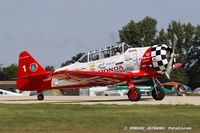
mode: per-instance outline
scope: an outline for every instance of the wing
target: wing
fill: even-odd
[[[138,72],[102,72],[88,71],[72,70],[59,70],[61,71],[57,71],[53,72],[51,76],[56,79],[61,80],[65,80],[76,83],[80,84],[82,86],[103,86],[108,85],[115,84],[130,80],[131,79],[143,76],[147,76],[147,73],[141,72],[142,71]]]

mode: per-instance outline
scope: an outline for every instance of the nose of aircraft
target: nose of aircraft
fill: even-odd
[[[172,47],[168,45],[164,44],[160,44],[152,46],[151,55],[153,68],[154,67],[158,73],[162,74],[166,71],[169,61],[171,57],[170,54],[171,56],[172,51]]]

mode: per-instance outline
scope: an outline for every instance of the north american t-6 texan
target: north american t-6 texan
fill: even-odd
[[[135,87],[134,83],[148,79],[153,79],[154,88],[152,91],[152,97],[156,100],[161,100],[165,97],[165,93],[162,88],[162,84],[156,79],[164,74],[170,79],[170,74],[172,70],[181,66],[181,63],[175,63],[175,58],[176,54],[174,53],[178,38],[174,35],[173,45],[159,44],[147,47],[132,48],[128,44],[124,43],[119,43],[115,45],[107,47],[103,49],[92,51],[85,54],[76,62],[67,66],[51,71],[47,71],[26,51],[21,52],[19,56],[18,65],[17,84],[17,88],[21,91],[37,91],[38,96],[37,97],[38,100],[43,100],[44,98],[43,92],[46,90],[57,89],[81,88],[85,88],[97,86],[103,86],[114,85],[127,84],[128,88],[128,96],[129,100],[133,101],[137,101],[141,99],[141,94],[140,90]]]

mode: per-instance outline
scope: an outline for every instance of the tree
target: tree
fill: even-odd
[[[142,21],[136,22],[132,20],[125,26],[121,28],[123,29],[119,31],[120,42],[125,42],[135,47],[139,47],[153,45],[155,40],[155,37],[157,32],[156,27],[157,23],[156,19],[146,16]]]
[[[169,43],[168,40],[167,32],[166,34],[163,28],[159,31],[157,38],[156,36],[155,43],[158,44],[168,44]]]
[[[194,26],[190,23],[183,25],[184,29],[183,28],[184,32],[184,36],[183,49],[185,50],[189,50],[194,44],[194,40],[195,30],[195,26]]]
[[[11,80],[15,79],[17,75],[17,71],[18,69],[16,64],[11,64],[10,66],[6,67],[3,68],[1,74],[1,80]]]
[[[184,69],[185,68],[180,68],[176,69],[172,71],[170,80],[173,81],[178,82],[183,84],[187,84],[189,80],[186,72]]]
[[[3,74],[3,71],[0,70],[0,80],[6,80],[6,76],[4,72]]]
[[[142,38],[142,42],[144,46],[146,46],[153,45],[155,40],[155,37],[157,32],[156,28],[157,22],[157,20],[148,16],[146,17],[142,20],[143,21],[138,22],[139,30],[140,28],[140,33]]]
[[[197,36],[195,36],[195,38],[193,42],[193,44],[189,49],[187,52],[187,56],[186,60],[185,69],[186,69],[188,73],[191,73],[188,75],[196,74],[194,73],[200,72],[200,43],[198,37],[199,39],[200,35],[199,37]]]
[[[79,61],[77,60],[81,58],[80,57],[84,54],[86,53],[78,53],[78,54],[72,57],[71,56],[71,60],[67,60],[67,61],[61,64],[61,67],[66,66],[77,61]]]
[[[137,23],[135,21],[131,20],[127,25],[122,28],[122,30],[119,30],[119,34],[120,40],[121,42],[125,42],[135,47],[139,47],[142,46],[142,41],[139,27]]]
[[[193,45],[190,47],[187,58],[187,63],[190,64],[189,70],[186,66],[186,68],[188,71],[188,73],[193,74],[197,73],[195,72],[200,72],[200,25],[197,25],[195,29],[195,35],[193,37]]]
[[[53,71],[54,70],[54,66],[51,66],[49,65],[45,67],[45,70],[48,71]]]
[[[179,59],[178,60],[179,62],[183,62],[183,61],[185,57],[183,51],[184,34],[184,28],[183,24],[179,23],[181,22],[172,21],[168,26],[167,32],[169,40],[173,43],[174,38],[174,34],[176,34],[178,38],[178,42],[175,50],[175,53],[179,55]]]

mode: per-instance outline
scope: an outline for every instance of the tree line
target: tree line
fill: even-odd
[[[17,75],[17,65],[16,64],[12,64],[6,67],[0,67],[0,80],[15,80]]]
[[[140,21],[136,21],[132,20],[126,25],[119,30],[119,34],[120,42],[125,42],[132,46],[133,47],[141,47],[148,46],[156,44],[171,44],[172,41],[173,43],[173,34],[175,33],[179,39],[177,45],[175,52],[179,55],[177,62],[183,63],[183,67],[172,72],[171,79],[173,81],[181,82],[182,83],[186,83],[190,82],[191,76],[191,75],[195,74],[200,73],[200,25],[193,25],[190,23],[182,23],[179,21],[171,21],[166,29],[162,28],[161,29],[157,29],[157,20],[148,16],[146,17]],[[0,68],[0,80],[8,80],[13,79],[16,77],[17,69],[17,65],[12,63],[9,67]],[[73,63],[79,59],[84,53],[78,53],[78,54],[74,56],[69,60],[68,60],[60,65],[62,66],[68,65],[72,63]],[[52,66],[48,66],[47,65],[46,70],[52,70],[55,68]]]

